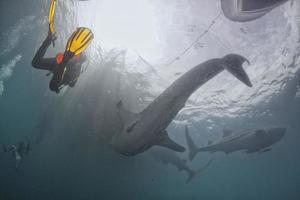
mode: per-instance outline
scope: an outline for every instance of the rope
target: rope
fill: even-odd
[[[221,11],[212,21],[209,26],[208,26],[206,30],[205,30],[198,36],[194,42],[193,42],[177,56],[168,63],[167,62],[167,66],[169,66],[175,62],[176,61],[180,59],[180,57],[187,53],[193,46],[197,44],[202,37],[204,37],[213,26],[221,15]]]

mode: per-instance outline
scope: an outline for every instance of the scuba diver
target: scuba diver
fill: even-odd
[[[80,27],[72,34],[67,43],[64,53],[58,53],[56,58],[44,58],[47,49],[50,45],[52,41],[54,48],[55,44],[55,40],[57,39],[55,30],[54,29],[54,16],[56,4],[56,0],[52,0],[49,12],[48,20],[49,24],[49,29],[48,34],[41,46],[36,53],[32,61],[32,66],[35,68],[50,71],[53,75],[49,85],[50,90],[59,93],[60,89],[66,86],[74,87],[82,71],[82,64],[87,60],[85,54],[84,56],[83,51],[89,46],[93,39],[93,34],[90,29],[84,27]]]
[[[29,142],[28,141],[26,145],[25,142],[19,142],[18,145],[12,145],[8,148],[4,145],[3,144],[3,149],[5,153],[8,152],[12,152],[12,156],[14,157],[15,161],[15,168],[16,172],[19,172],[19,166],[24,156],[29,154],[28,153],[32,150],[31,147],[31,146]]]

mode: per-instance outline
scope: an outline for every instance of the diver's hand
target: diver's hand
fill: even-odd
[[[49,28],[48,34],[45,40],[45,43],[46,41],[49,45],[52,41],[53,47],[55,47],[55,41],[57,38],[56,33],[52,33]]]
[[[57,38],[56,33],[52,34],[51,35],[52,39],[51,37],[51,40],[54,48],[55,46],[55,41]]]

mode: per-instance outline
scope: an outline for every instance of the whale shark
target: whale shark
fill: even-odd
[[[178,113],[184,106],[189,97],[200,87],[208,81],[226,69],[228,71],[247,86],[252,87],[250,80],[243,68],[243,63],[247,62],[249,65],[249,61],[241,55],[234,54],[230,54],[220,58],[215,58],[207,61],[194,67],[185,73],[174,82],[148,106],[141,113],[135,113],[131,112],[124,107],[121,100],[117,105],[117,113],[122,123],[122,129],[114,135],[110,144],[115,151],[126,156],[133,156],[143,152],[155,145],[161,146],[180,152],[185,151],[185,148],[171,139],[168,135],[166,129]]]
[[[224,152],[227,154],[238,151],[245,150],[246,153],[256,153],[254,152],[263,153],[271,150],[270,146],[277,142],[281,140],[284,135],[285,135],[286,129],[281,127],[276,127],[263,129],[251,130],[245,130],[235,134],[234,135],[232,130],[226,129],[223,130],[223,137],[221,140],[213,142],[209,141],[207,146],[201,147],[200,148],[196,146],[189,133],[188,127],[186,125],[185,129],[185,133],[189,152],[189,160],[193,160],[197,153],[204,151],[212,153],[220,151],[220,152]]]
[[[199,174],[202,172],[211,164],[212,160],[209,160],[202,168],[198,170],[194,170],[190,168],[187,164],[187,160],[180,158],[175,152],[168,149],[164,149],[160,148],[162,149],[153,149],[155,150],[151,152],[155,160],[162,163],[163,164],[167,165],[170,164],[176,167],[177,167],[178,171],[183,171],[187,172],[188,176],[186,183],[188,183],[193,179]]]

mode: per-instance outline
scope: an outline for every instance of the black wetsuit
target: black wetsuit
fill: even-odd
[[[81,55],[80,59],[78,61],[74,61],[70,60],[67,64],[66,68],[66,72],[64,74],[63,79],[61,75],[62,74],[60,70],[64,70],[58,68],[62,67],[56,63],[56,58],[44,58],[44,56],[48,47],[49,47],[51,43],[51,38],[47,37],[38,50],[35,55],[32,61],[32,65],[33,67],[38,69],[47,70],[53,73],[53,75],[49,85],[50,90],[54,91],[59,92],[59,87],[62,85],[69,85],[70,87],[74,87],[81,72],[82,64],[86,59],[85,55]]]

